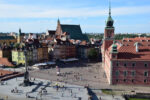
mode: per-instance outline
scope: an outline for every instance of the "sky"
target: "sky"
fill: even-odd
[[[106,19],[107,21],[109,6],[109,0],[0,0],[0,32],[18,32],[20,27],[21,28],[23,32],[45,32],[48,30],[55,30],[57,26],[57,21],[59,17],[61,24],[73,24],[80,25],[83,33],[102,33],[104,32],[105,24]],[[150,33],[150,0],[111,0],[112,16],[113,20],[114,18],[115,33]]]

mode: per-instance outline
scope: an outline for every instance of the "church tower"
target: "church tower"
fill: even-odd
[[[21,43],[21,27],[19,30],[18,38],[17,39],[17,43]]]
[[[58,35],[61,35],[62,34],[61,25],[59,18],[58,17],[57,24],[56,33],[54,34]]]

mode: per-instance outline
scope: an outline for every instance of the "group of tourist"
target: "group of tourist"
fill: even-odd
[[[11,93],[19,93],[19,91],[16,86],[14,90],[13,88],[11,91]]]

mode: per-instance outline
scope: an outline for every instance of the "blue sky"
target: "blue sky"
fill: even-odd
[[[49,29],[56,30],[57,20],[59,18],[62,24],[80,24],[81,27],[83,32],[97,32],[101,33],[104,32],[105,22],[108,16],[108,7],[109,1],[107,0],[0,0],[0,32],[18,32],[19,27],[21,28],[23,32],[46,32],[47,29],[51,30]],[[112,16],[115,22],[114,25],[116,29],[115,30],[116,33],[150,33],[150,0],[111,0],[112,10]]]

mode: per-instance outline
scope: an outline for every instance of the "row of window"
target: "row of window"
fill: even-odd
[[[136,71],[131,71],[131,74],[133,77],[136,76]],[[115,74],[116,76],[120,76],[120,74],[119,70],[116,70]],[[128,71],[123,71],[123,75],[126,77],[128,75]],[[142,74],[144,74],[144,76],[148,77],[148,71],[146,71]]]
[[[124,67],[127,67],[128,66],[127,63],[124,63]],[[132,67],[136,66],[136,63],[132,63]],[[144,67],[148,67],[148,64],[146,63],[145,62]],[[118,62],[116,64],[117,67],[120,66]]]
[[[128,81],[129,83],[129,80],[125,79],[124,78],[123,82],[127,82]],[[149,81],[146,79],[144,79],[143,82],[146,83]],[[135,81],[135,79],[132,79],[131,82],[134,83]],[[121,81],[122,80],[116,79],[117,84],[120,80]]]

